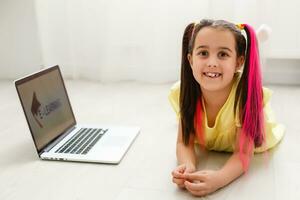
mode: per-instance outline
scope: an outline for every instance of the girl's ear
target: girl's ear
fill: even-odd
[[[192,56],[189,52],[187,55],[187,57],[190,65],[192,68],[193,63]]]
[[[245,57],[243,56],[239,56],[241,57],[237,58],[237,62],[236,71],[240,70],[244,63],[245,59]]]

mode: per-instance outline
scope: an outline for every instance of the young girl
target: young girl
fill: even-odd
[[[194,195],[201,196],[211,193],[228,184],[247,171],[250,160],[254,152],[263,152],[275,146],[282,139],[284,132],[284,127],[274,121],[268,102],[272,92],[268,89],[262,87],[259,56],[255,32],[252,27],[246,24],[237,25],[221,20],[203,20],[198,23],[189,24],[186,28],[183,37],[181,76],[181,82],[176,84],[172,87],[169,99],[179,119],[176,153],[179,165],[172,173],[174,183],[180,187],[185,188]],[[231,157],[220,170],[209,170],[197,171],[197,164],[194,146],[196,140],[201,147],[211,150],[218,151],[233,152]],[[243,36],[244,31],[247,37]]]

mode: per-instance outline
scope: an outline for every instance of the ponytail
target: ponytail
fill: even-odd
[[[180,95],[179,99],[180,105],[180,112],[182,128],[183,140],[186,145],[189,144],[190,134],[195,134],[195,126],[197,126],[197,130],[201,130],[202,122],[201,118],[202,114],[201,109],[202,105],[198,103],[200,106],[197,106],[197,100],[202,98],[199,98],[200,94],[200,87],[193,75],[192,70],[188,58],[188,54],[192,54],[194,39],[195,41],[195,30],[197,25],[194,23],[190,23],[185,29],[182,42],[182,49],[181,70],[181,74]],[[195,116],[195,110],[201,112],[197,114],[198,117]],[[198,123],[195,122],[197,118]]]
[[[241,105],[242,111],[241,115],[242,123],[242,129],[239,138],[239,153],[242,163],[244,171],[247,171],[249,164],[249,156],[252,151],[254,147],[259,147],[264,143],[265,139],[264,121],[263,110],[263,99],[262,82],[261,71],[258,46],[255,32],[253,28],[245,23],[244,28],[247,35],[247,50],[245,64],[241,79],[238,85],[237,94],[241,94],[237,97],[241,99]]]

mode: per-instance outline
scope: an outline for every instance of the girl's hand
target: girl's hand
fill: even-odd
[[[185,180],[185,176],[183,176],[187,173],[192,173],[196,171],[195,167],[191,165],[183,164],[178,166],[177,166],[175,170],[172,171],[172,181],[176,184],[177,184],[178,187],[183,188],[186,186],[184,184]]]
[[[222,187],[222,178],[220,175],[219,171],[209,170],[203,170],[205,171],[200,171],[193,173],[188,173],[184,175],[184,180],[185,178],[184,184],[185,188],[191,193],[196,196],[204,196],[208,194],[213,192]]]

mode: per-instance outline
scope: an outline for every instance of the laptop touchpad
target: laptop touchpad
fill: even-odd
[[[126,136],[118,135],[110,135],[109,137],[105,138],[105,141],[103,141],[103,145],[108,146],[114,147],[113,146],[119,147],[124,145],[128,143],[128,139],[130,139]]]

